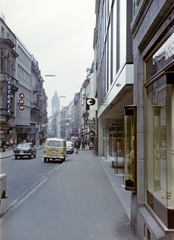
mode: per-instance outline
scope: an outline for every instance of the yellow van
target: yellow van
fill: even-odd
[[[59,161],[64,162],[66,157],[66,141],[64,139],[54,138],[47,138],[44,145],[44,150],[43,154],[44,162],[46,162],[52,160],[61,160]]]

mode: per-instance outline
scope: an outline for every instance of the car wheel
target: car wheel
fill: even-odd
[[[16,160],[18,156],[15,156],[15,158]]]

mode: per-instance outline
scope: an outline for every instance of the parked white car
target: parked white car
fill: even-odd
[[[67,153],[71,153],[71,155],[74,151],[74,146],[73,142],[70,141],[66,141],[66,151]]]
[[[8,197],[7,192],[7,186],[6,181],[7,183],[7,178],[6,174],[0,174],[0,205],[1,203],[1,199],[3,198],[7,198]]]

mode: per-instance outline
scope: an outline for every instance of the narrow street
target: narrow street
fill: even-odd
[[[1,240],[57,240],[87,240],[91,239],[100,240],[136,240],[131,231],[130,226],[130,220],[106,173],[98,157],[94,155],[93,151],[85,150],[77,154],[73,154],[62,164],[58,164],[56,168],[35,188],[20,201],[3,216],[1,218]],[[40,164],[44,164],[41,159]],[[49,164],[45,163],[45,166],[49,166]]]

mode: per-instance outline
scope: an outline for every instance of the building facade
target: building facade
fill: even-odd
[[[13,32],[11,31],[2,18],[0,18],[0,140],[1,142],[3,138],[7,140],[7,141],[11,143],[14,141],[15,123],[16,104],[15,97],[16,93],[18,90],[19,85],[18,84],[18,80],[16,74],[16,60],[18,56],[18,54],[16,50],[16,38]]]
[[[124,165],[124,179],[125,190],[132,191],[131,216],[131,225],[133,233],[141,240],[174,239],[174,201],[173,134],[173,110],[174,54],[174,4],[172,0],[135,0],[131,1],[127,0],[95,0],[96,26],[94,32],[94,51],[95,75],[97,88],[96,95],[98,99],[98,154],[109,158],[114,156],[116,162],[118,158],[123,157]]]
[[[94,71],[97,89],[95,95],[98,99],[98,111],[97,115],[98,121],[98,155],[108,158],[112,157],[122,157],[122,152],[120,150],[120,156],[116,155],[116,144],[123,146],[124,131],[123,133],[124,125],[124,106],[129,105],[133,103],[133,64],[132,41],[132,37],[130,29],[130,25],[132,18],[132,1],[126,0],[117,0],[113,1],[97,0],[95,2],[96,24],[94,32],[94,44],[93,44],[95,56],[94,57]]]
[[[136,142],[134,150],[136,152],[135,161],[136,183],[136,187],[132,195],[132,228],[134,232],[140,240],[147,239],[153,240],[160,239],[174,239],[174,152],[174,125],[173,113],[174,97],[174,26],[174,2],[171,0],[161,0],[157,1],[147,0],[145,1],[142,0],[138,1],[133,1],[133,19],[131,25],[131,30],[133,38],[134,72],[134,104],[136,107],[135,117],[136,121],[135,132],[132,136]]]
[[[16,63],[16,70],[18,82],[18,91],[16,95],[16,119],[15,117],[16,132],[17,142],[20,142],[28,139],[30,131],[30,126],[31,112],[30,107],[31,99],[30,94],[31,96],[31,83],[32,85],[31,78],[31,61],[32,57],[31,55],[22,42],[17,38],[16,41],[16,50],[18,54],[18,57]]]
[[[38,63],[30,53],[20,39],[15,36],[15,35],[6,24],[2,18],[0,18],[0,66],[0,99],[1,97],[0,106],[0,141],[3,137],[10,144],[14,145],[19,142],[25,140],[36,141],[36,138],[42,138],[46,136],[47,110],[47,97],[43,85],[44,80],[41,76],[41,73],[39,69]]]

